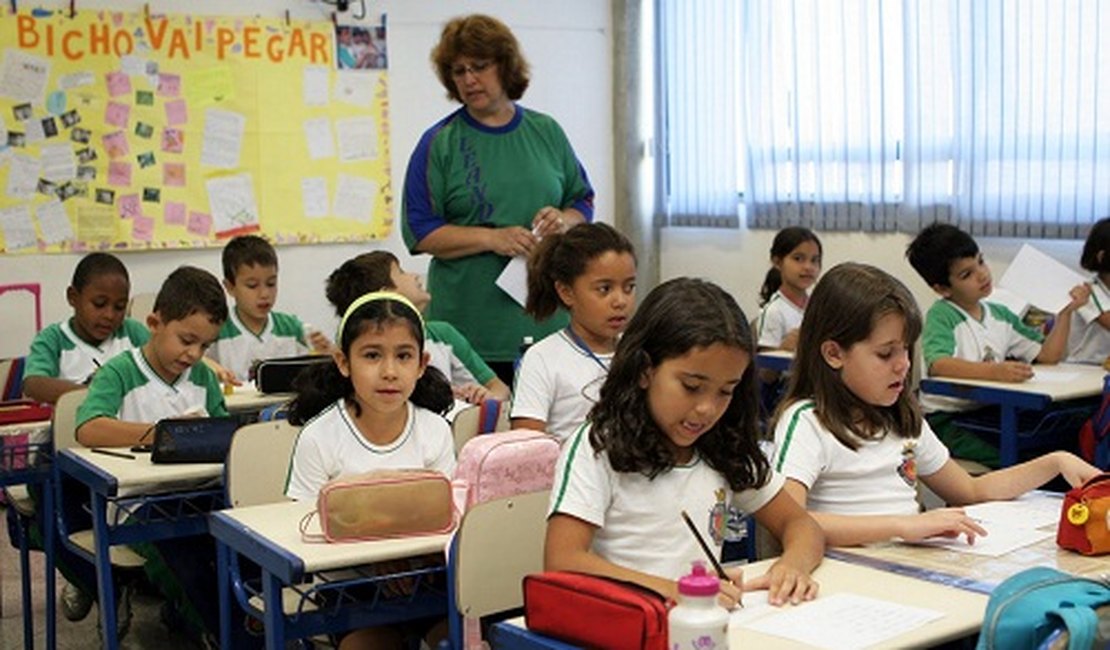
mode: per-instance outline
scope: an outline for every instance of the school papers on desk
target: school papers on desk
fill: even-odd
[[[1020,296],[1031,304],[1042,310],[1052,313],[1057,313],[1070,302],[1069,291],[1074,286],[1087,282],[1086,278],[1058,261],[1028,244],[1024,244],[997,284]]]
[[[1036,543],[1046,538],[1054,536],[1055,532],[995,522],[991,523],[985,522],[981,524],[989,533],[986,537],[976,537],[974,544],[969,544],[963,535],[954,538],[940,537],[927,538],[916,545],[933,547],[970,554],[991,557],[999,557],[1016,550]]]
[[[523,307],[526,303],[528,291],[527,286],[527,259],[523,257],[513,257],[505,267],[494,283]]]
[[[1001,523],[1005,525],[1018,526],[1029,528],[1041,528],[1055,525],[1059,519],[1063,500],[1059,494],[1048,494],[1040,492],[1033,492],[1012,500],[986,502],[965,507],[965,511],[968,515],[985,524]]]
[[[849,649],[866,648],[887,641],[944,616],[942,612],[899,604],[849,593],[841,593],[819,597],[812,601],[779,609],[766,604],[767,591],[744,593],[745,607],[732,613],[730,624],[824,648],[837,649]]]

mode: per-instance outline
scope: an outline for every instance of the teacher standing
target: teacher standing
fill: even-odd
[[[494,284],[511,257],[529,255],[540,238],[592,219],[594,191],[563,130],[551,117],[515,104],[529,85],[529,71],[513,33],[500,20],[484,15],[472,15],[447,22],[430,59],[449,97],[463,106],[426,130],[410,159],[406,175],[402,206],[404,239],[411,252],[432,254],[428,282],[432,299],[428,319],[449,321],[467,337],[475,349],[509,386],[512,382],[512,368],[524,336],[539,339],[567,325],[567,315],[563,312],[538,324],[525,314],[521,306]]]

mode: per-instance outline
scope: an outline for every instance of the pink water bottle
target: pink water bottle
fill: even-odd
[[[693,563],[691,573],[678,580],[679,602],[670,612],[668,617],[669,633],[669,645],[671,650],[727,650],[729,612],[718,603],[717,596],[720,589],[719,579],[707,573],[704,563],[698,561]]]

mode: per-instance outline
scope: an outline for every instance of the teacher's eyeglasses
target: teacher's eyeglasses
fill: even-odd
[[[481,75],[493,65],[493,61],[482,61],[476,62],[469,65],[457,65],[451,68],[450,72],[452,77],[457,80],[462,79],[469,73],[476,77]]]

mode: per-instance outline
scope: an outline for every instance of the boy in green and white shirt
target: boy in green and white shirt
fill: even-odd
[[[221,380],[237,383],[247,379],[254,364],[261,360],[307,354],[310,346],[319,352],[330,351],[330,340],[315,330],[306,337],[305,326],[296,316],[272,311],[277,295],[278,265],[276,251],[270,243],[257,235],[244,235],[231,239],[223,250],[222,261],[225,288],[235,304],[221,330],[217,341],[208,352],[209,359],[217,363],[212,365]]]
[[[1022,323],[1016,315],[1003,305],[986,301],[993,288],[990,270],[972,237],[953,225],[934,223],[921,231],[908,247],[907,256],[911,265],[941,298],[927,312],[922,337],[925,371],[928,376],[975,379],[1013,383],[1023,382],[1033,377],[1032,363],[1055,364],[1064,358],[1073,312],[1089,299],[1090,287],[1082,283],[1070,290],[1070,301],[1057,315],[1050,333],[1046,336]],[[990,467],[999,467],[998,447],[954,425],[953,416],[982,406],[976,402],[923,394],[922,405],[929,423],[954,456],[976,461]]]
[[[86,446],[128,446],[137,444],[157,420],[187,415],[210,416],[227,415],[220,384],[214,372],[204,363],[199,363],[205,351],[214,341],[228,313],[223,291],[215,277],[203,270],[186,266],[176,269],[165,281],[155,301],[153,312],[146,318],[151,337],[142,347],[114,357],[95,374],[86,398],[77,411],[77,441]]]

